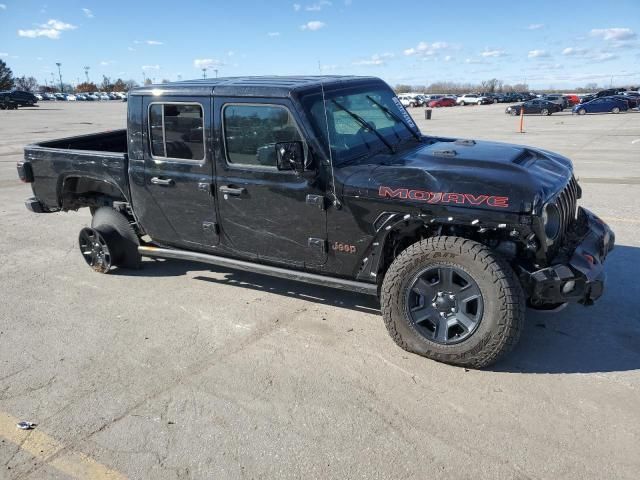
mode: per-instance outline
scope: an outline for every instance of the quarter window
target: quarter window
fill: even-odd
[[[289,110],[284,107],[275,105],[248,105],[237,104],[225,106],[223,111],[224,123],[224,133],[227,156],[227,160],[230,164],[269,167],[277,167],[277,157],[275,145],[282,142],[302,141],[294,119]]]
[[[154,103],[149,107],[149,120],[151,151],[153,157],[169,158],[200,161],[204,160],[204,122],[202,106],[198,104]]]

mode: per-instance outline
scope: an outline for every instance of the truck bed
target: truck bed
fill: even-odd
[[[103,183],[105,189],[117,187],[123,197],[128,198],[127,132],[123,129],[34,143],[25,147],[24,162],[28,178],[31,182],[34,195],[44,211],[56,211],[68,207],[64,205],[64,194],[71,189],[76,192],[81,192],[88,179],[93,180],[92,188]]]

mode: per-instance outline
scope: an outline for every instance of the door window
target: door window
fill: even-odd
[[[223,113],[224,123],[223,127],[227,158],[229,164],[242,166],[277,167],[276,143],[302,141],[302,138],[293,117],[288,109],[282,106],[275,105],[229,104],[224,107]]]
[[[153,158],[163,158],[201,161],[205,159],[204,148],[204,118],[202,106],[198,104],[172,103],[154,103],[149,106],[149,131],[151,153]]]

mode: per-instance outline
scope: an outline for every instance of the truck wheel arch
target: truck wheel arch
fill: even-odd
[[[72,174],[65,177],[59,182],[57,195],[59,207],[63,210],[76,210],[83,207],[91,207],[108,205],[115,201],[128,202],[127,197],[119,186],[113,182],[104,179],[83,175],[74,175]]]

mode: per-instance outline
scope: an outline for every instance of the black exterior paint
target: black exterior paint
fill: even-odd
[[[65,184],[75,178],[86,178],[107,184],[130,206],[140,232],[148,234],[157,246],[206,253],[364,282],[379,283],[385,268],[385,249],[402,235],[471,234],[492,243],[512,242],[518,253],[510,260],[529,291],[536,291],[530,282],[535,271],[554,263],[553,245],[545,241],[541,216],[544,203],[556,197],[571,181],[574,169],[567,158],[538,149],[492,142],[477,142],[427,136],[403,142],[395,153],[381,152],[332,169],[328,150],[317,135],[304,107],[304,98],[357,86],[388,88],[380,79],[359,77],[250,77],[183,82],[135,89],[128,97],[128,129],[26,146],[25,161],[33,173],[33,194],[43,212],[64,209]],[[309,167],[304,173],[231,165],[227,163],[221,117],[225,103],[262,103],[282,105],[291,112],[306,143]],[[152,159],[147,120],[148,105],[154,102],[187,102],[200,104],[204,112],[205,160],[201,162]],[[380,197],[379,186],[437,192],[451,192],[508,197],[508,207],[501,208],[483,205],[432,204],[408,199]],[[225,195],[221,188],[241,189],[241,195]],[[534,252],[526,250],[533,237],[539,242]],[[170,185],[153,184],[152,178],[171,181]],[[338,244],[350,245],[348,251],[330,248]],[[586,274],[574,268],[573,273],[582,278]]]

